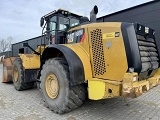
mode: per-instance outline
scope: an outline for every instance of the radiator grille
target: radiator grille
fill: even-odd
[[[152,38],[147,38],[141,35],[137,35],[138,42],[140,53],[142,65],[142,69],[141,72],[144,72],[148,70],[153,70],[157,68],[158,68],[159,64],[158,52],[156,46],[155,40]]]
[[[92,49],[93,59],[94,69],[94,73],[95,77],[97,75],[103,75],[106,71],[106,69],[104,57],[104,52],[102,40],[102,34],[101,29],[96,29],[90,32],[91,34],[91,39]]]

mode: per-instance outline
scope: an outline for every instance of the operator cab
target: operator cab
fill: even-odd
[[[42,17],[40,22],[40,26],[43,27],[42,34],[42,35],[46,35],[46,37],[50,42],[50,44],[63,44],[67,42],[66,38],[66,34],[69,29],[75,26],[79,25],[80,19],[82,16],[69,12],[65,10],[60,9],[56,11],[54,11]]]

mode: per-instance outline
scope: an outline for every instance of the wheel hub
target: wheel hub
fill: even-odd
[[[59,91],[59,86],[57,77],[53,74],[50,74],[46,77],[45,86],[47,94],[51,99],[55,99],[58,95]]]

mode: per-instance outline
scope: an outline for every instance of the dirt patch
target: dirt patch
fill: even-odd
[[[67,120],[76,120],[76,118],[72,116],[70,116],[70,118],[69,116]]]
[[[0,108],[4,108],[3,109],[5,108],[5,104],[3,99],[0,99]]]
[[[29,114],[31,115],[24,117],[26,116],[19,116],[14,119],[15,120],[45,120],[45,118],[43,117],[38,116],[40,115],[33,114]]]

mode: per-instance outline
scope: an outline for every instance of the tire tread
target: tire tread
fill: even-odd
[[[56,113],[61,114],[71,111],[77,108],[82,104],[85,99],[86,95],[85,97],[86,92],[84,86],[82,85],[79,85],[75,86],[70,86],[68,90],[69,95],[67,96],[65,96],[65,102],[63,103],[61,103],[63,107],[57,107],[60,106],[56,104],[56,107],[57,109],[54,108],[54,109],[50,107],[49,108]],[[66,80],[67,78],[69,83],[69,68],[67,62],[64,58],[53,58],[48,60],[47,60],[43,66],[43,68],[41,72],[41,76],[42,75],[44,71],[44,67],[45,68],[49,65],[55,64],[58,65],[59,68],[61,68],[61,72],[64,74],[66,74]]]

